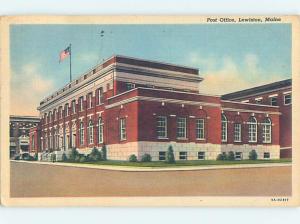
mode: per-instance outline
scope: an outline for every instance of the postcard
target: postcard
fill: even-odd
[[[300,68],[300,16],[294,16],[9,16],[0,18],[1,86],[0,110],[1,178],[1,203],[6,206],[299,206],[300,202],[300,141],[299,120]]]

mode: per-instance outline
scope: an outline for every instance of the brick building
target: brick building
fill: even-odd
[[[40,123],[40,119],[39,117],[29,116],[23,116],[11,115],[10,118],[10,157],[15,156],[13,155],[27,153],[29,152],[29,132],[32,128],[36,128],[39,124]]]
[[[173,146],[176,160],[215,159],[220,152],[234,151],[237,159],[247,159],[250,151],[256,149],[259,159],[279,158],[280,150],[280,107],[275,105],[265,105],[253,103],[239,102],[235,100],[221,99],[221,96],[199,93],[199,83],[204,80],[199,76],[199,70],[194,68],[121,56],[113,56],[41,101],[38,108],[41,116],[41,124],[30,132],[30,139],[40,140],[40,144],[33,149],[43,152],[54,152],[58,154],[75,147],[82,153],[89,153],[93,147],[100,147],[106,143],[108,159],[119,160],[127,160],[132,153],[139,158],[146,153],[150,154],[153,160],[164,160],[169,145]]]
[[[280,133],[279,137],[280,151],[280,158],[292,158],[292,95],[292,80],[290,79],[285,80],[268,84],[228,94],[222,96],[222,99],[227,100],[231,100],[240,102],[256,104],[263,105],[269,105],[278,106],[280,114],[279,119]]]

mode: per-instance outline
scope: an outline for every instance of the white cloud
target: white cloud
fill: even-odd
[[[231,57],[227,56],[220,58],[205,57],[200,55],[196,53],[191,53],[188,58],[188,62],[194,66],[200,68],[204,70],[202,71],[200,70],[200,74],[204,79],[204,81],[200,83],[200,93],[217,94],[222,94],[236,91],[260,85],[283,79],[277,74],[270,74],[266,75],[259,67],[259,62],[258,57],[254,54],[248,54],[241,58],[238,65]]]
[[[10,110],[11,114],[18,115],[38,115],[37,107],[38,107],[40,101],[52,91],[54,90],[54,84],[53,80],[47,79],[40,73],[37,65],[33,63],[23,66],[20,73],[16,73],[12,71],[11,81],[10,96]]]

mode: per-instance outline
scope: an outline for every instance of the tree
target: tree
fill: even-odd
[[[169,163],[175,163],[175,158],[173,148],[171,144],[168,148],[167,155],[167,157],[166,162]]]
[[[101,151],[102,160],[107,160],[107,153],[106,146],[107,145],[103,144]]]
[[[256,160],[257,158],[257,154],[255,150],[251,150],[249,153],[249,159],[252,160]]]
[[[94,147],[88,157],[89,160],[94,161],[100,161],[101,159],[101,154],[97,148],[95,147]]]

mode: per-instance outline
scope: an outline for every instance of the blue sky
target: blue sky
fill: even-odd
[[[210,24],[194,25],[185,25],[12,25],[11,30],[11,63],[12,77],[11,81],[12,87],[12,101],[11,114],[37,114],[36,107],[41,99],[68,82],[69,76],[69,58],[59,65],[59,52],[67,47],[72,42],[72,62],[73,78],[77,77],[104,59],[114,54],[118,54],[190,66],[199,68],[200,74],[205,79],[200,86],[200,92],[205,93],[221,94],[257,85],[291,77],[291,26],[287,24],[266,24],[214,25]],[[29,90],[27,94],[30,99],[26,108],[22,106],[23,102],[17,99],[18,92]],[[105,30],[104,37],[100,38],[99,34],[101,30]]]

